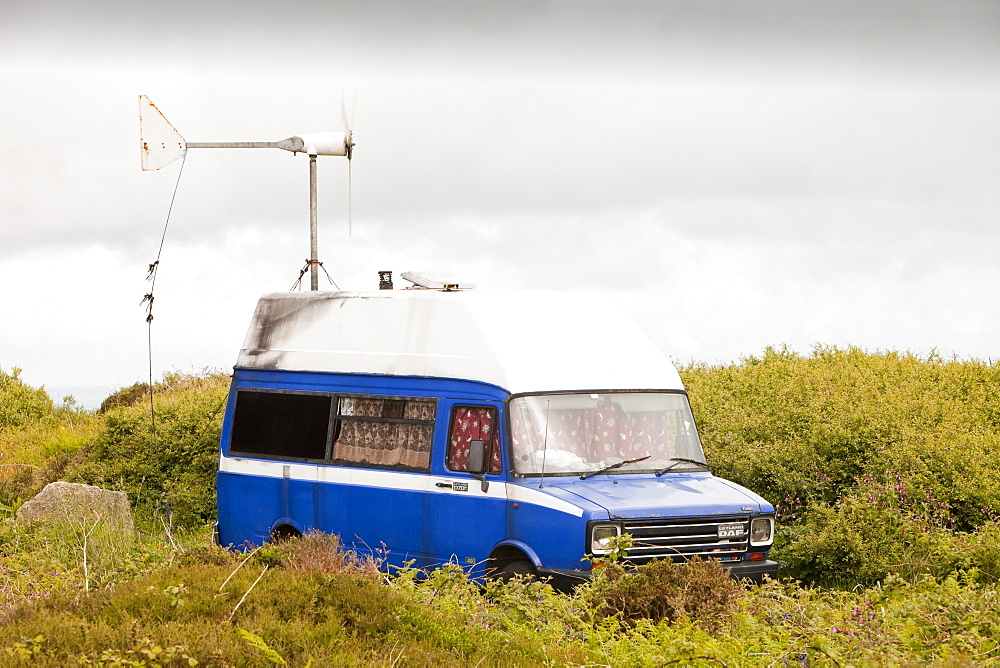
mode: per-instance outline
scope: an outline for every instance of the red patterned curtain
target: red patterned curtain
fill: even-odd
[[[553,409],[547,412],[549,424],[546,432],[543,413],[540,425],[529,410],[514,410],[512,417],[513,434],[512,439],[515,456],[529,462],[535,451],[541,451],[545,446],[570,452],[589,462],[596,463],[610,457],[632,458],[648,455],[668,456],[674,453],[675,430],[669,428],[668,413],[661,411],[628,413],[613,404],[609,398],[604,398],[596,407],[583,409]]]
[[[631,443],[624,453],[628,459],[648,455],[653,456],[666,457],[673,454],[673,449],[670,444],[673,440],[667,430],[667,415],[663,412],[645,412],[631,414]]]
[[[489,473],[494,474],[499,473],[501,469],[500,443],[495,408],[489,407],[457,407],[454,412],[450,430],[449,444],[446,461],[448,469],[454,471],[468,471],[470,445],[473,440],[483,440],[489,453]]]

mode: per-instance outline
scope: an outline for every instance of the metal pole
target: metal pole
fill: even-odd
[[[279,142],[185,142],[185,148],[280,148]]]
[[[310,236],[311,256],[310,260],[311,280],[311,291],[318,291],[318,233],[317,210],[317,178],[316,155],[310,155]]]

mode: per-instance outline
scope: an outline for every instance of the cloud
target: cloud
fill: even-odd
[[[146,333],[141,307],[146,265],[155,258],[180,167],[140,173],[136,96],[147,93],[189,141],[273,140],[304,132],[340,129],[341,96],[356,100],[352,236],[347,234],[347,163],[341,158],[320,158],[320,256],[341,288],[373,289],[379,269],[453,270],[485,287],[564,288],[612,293],[661,344],[681,359],[732,359],[784,341],[803,349],[818,341],[992,355],[996,320],[985,307],[997,278],[993,258],[1000,169],[999,4],[987,1],[783,2],[699,0],[695,2],[303,3],[263,6],[184,2],[162,5],[9,2],[0,11],[0,84],[8,93],[0,112],[0,271],[2,312],[18,314],[0,329],[0,366],[21,365],[27,378],[56,385],[132,383],[146,373]],[[307,158],[278,151],[191,150],[177,189],[159,275],[153,332],[155,369],[230,365],[258,294],[290,287],[308,252]]]

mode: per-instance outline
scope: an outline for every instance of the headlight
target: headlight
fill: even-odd
[[[769,516],[755,518],[752,520],[750,530],[750,545],[764,545],[772,542],[774,530],[774,518]]]
[[[608,525],[597,525],[592,528],[591,539],[590,543],[591,547],[591,552],[595,554],[603,554],[609,552],[612,540],[620,536],[621,530],[618,525],[606,524]]]

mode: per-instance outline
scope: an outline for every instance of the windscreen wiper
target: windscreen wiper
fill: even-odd
[[[650,458],[650,454],[642,457],[609,464],[600,469],[583,474],[580,475],[580,479],[583,480],[595,475],[619,468],[625,465],[640,462]]]
[[[658,477],[682,463],[690,463],[698,465],[710,470],[710,468],[707,463],[691,459],[679,457],[672,457],[670,459],[673,463],[656,472],[655,475]]]

